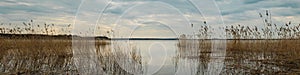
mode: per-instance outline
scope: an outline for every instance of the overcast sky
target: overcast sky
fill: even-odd
[[[293,24],[300,24],[300,0],[214,0],[216,1],[210,0],[144,0],[146,1],[138,0],[112,0],[114,1],[106,0],[2,0],[0,3],[0,23],[13,23],[17,25],[23,22],[28,22],[32,19],[37,23],[53,23],[59,25],[65,25],[72,24],[74,34],[87,34],[108,35],[107,31],[113,31],[115,35],[114,36],[124,37],[128,36],[141,37],[173,37],[179,34],[194,34],[200,26],[205,25],[204,21],[213,28],[226,25],[234,25],[238,24],[250,26],[260,26],[263,24],[258,13],[263,13],[267,10],[271,11],[273,21],[279,24],[283,24],[291,20]],[[191,25],[192,22],[193,28]]]

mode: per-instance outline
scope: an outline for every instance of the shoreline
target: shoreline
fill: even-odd
[[[46,40],[53,39],[70,40],[78,40],[82,39],[83,40],[300,40],[300,38],[296,39],[295,38],[291,39],[219,39],[215,38],[211,39],[188,39],[172,38],[109,38],[105,36],[86,37],[83,37],[75,35],[53,35],[37,34],[0,34],[0,39],[37,39]]]

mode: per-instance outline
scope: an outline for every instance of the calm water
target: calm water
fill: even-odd
[[[144,74],[166,75],[183,74],[187,75],[204,74],[217,74],[221,71],[223,64],[223,63],[225,56],[223,57],[217,56],[213,56],[214,54],[221,55],[223,54],[221,53],[217,53],[217,50],[215,53],[211,52],[201,52],[201,48],[196,45],[200,45],[198,43],[191,40],[189,41],[187,40],[188,43],[184,43],[188,45],[189,46],[180,46],[178,41],[171,40],[146,40],[140,41],[142,40],[134,41],[118,41],[112,45],[119,44],[124,47],[122,48],[127,50],[123,51],[125,50],[120,50],[120,52],[125,53],[128,52],[130,53],[133,49],[129,48],[133,48],[137,50],[136,51],[141,57],[141,73]],[[124,69],[131,69],[125,67]],[[199,57],[204,57],[206,58],[201,58]],[[208,59],[210,58],[215,58],[213,59]],[[119,52],[117,49],[116,52]],[[211,51],[209,50],[204,50],[207,51]],[[119,43],[122,42],[124,43]],[[209,49],[211,48],[206,48]]]
[[[299,67],[300,59],[296,60],[282,59],[287,58],[296,57],[288,52],[270,52],[266,51],[262,52],[252,51],[238,51],[226,50],[226,41],[217,40],[209,41],[203,41],[183,40],[179,41],[175,40],[136,40],[126,41],[112,41],[110,45],[94,45],[90,43],[81,43],[81,46],[72,47],[70,46],[66,46],[66,50],[70,50],[70,53],[65,54],[73,54],[70,56],[61,56],[57,55],[47,56],[39,55],[34,57],[27,55],[16,54],[15,50],[8,51],[6,54],[1,56],[0,70],[0,74],[70,74],[106,74],[110,75],[115,74],[123,74],[127,75],[134,74],[139,74],[147,75],[151,74],[158,75],[206,75],[229,74],[254,74],[258,73],[262,74],[283,73],[300,73]]]
[[[90,56],[90,60],[86,59],[88,56],[82,55],[84,56],[78,56],[76,62],[84,65],[76,65],[80,68],[85,68],[90,65],[95,65],[87,68],[91,69],[82,69],[78,71],[83,72],[87,72],[98,74],[99,70],[94,71],[94,66],[98,65],[93,62],[87,62],[90,61],[100,61],[104,63],[99,65],[106,65],[104,67],[105,69],[100,71],[101,73],[108,74],[143,74],[147,75],[151,74],[158,75],[172,75],[177,74],[181,75],[183,74],[187,75],[210,74],[219,74],[223,67],[225,55],[226,44],[223,41],[224,45],[221,41],[204,41],[200,45],[199,41],[189,40],[184,40],[179,43],[179,41],[169,40],[131,40],[127,41],[123,40],[119,40],[113,41],[111,45],[101,46],[96,46],[101,54],[94,54],[102,57],[96,57]],[[112,62],[104,62],[102,61],[114,61]],[[81,54],[80,49],[78,53]],[[94,53],[88,53],[91,55]],[[101,60],[95,60],[99,58]],[[114,67],[117,65],[118,68]]]

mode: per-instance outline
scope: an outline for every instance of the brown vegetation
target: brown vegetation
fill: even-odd
[[[17,74],[60,74],[77,73],[75,66],[73,62],[72,44],[72,40],[64,39],[16,39],[4,38],[0,38],[0,69],[0,74],[2,73]],[[109,43],[107,42],[99,39],[95,45],[106,45]]]
[[[70,48],[72,44],[70,41],[66,40],[45,40],[25,39],[1,39],[0,48],[1,52],[0,53],[0,60],[1,66],[0,71],[5,73],[26,74],[45,74],[43,73],[52,74],[56,74],[55,70],[58,70],[68,72],[75,71],[69,68],[72,67],[71,62],[72,53]]]
[[[227,41],[226,46],[226,54],[225,63],[226,65],[224,73],[231,73],[235,74],[238,72],[243,72],[252,74],[261,73],[269,74],[274,73],[280,73],[287,74],[300,73],[300,38],[299,40],[300,34],[299,25],[292,25],[291,21],[283,25],[277,25],[271,22],[271,16],[267,10],[265,15],[259,14],[262,19],[265,28],[251,27],[248,26],[234,25],[226,27],[227,39],[232,39]],[[58,72],[67,73],[76,73],[75,65],[72,62],[72,41],[69,39],[43,39],[29,38],[25,39],[7,38],[0,37],[0,75],[1,72],[17,74],[19,73],[32,74],[57,74]],[[0,27],[0,34],[39,34],[52,35],[56,32],[54,24],[44,24],[44,26],[38,24],[32,23],[35,21],[32,20],[28,23],[23,23],[24,27],[18,27],[10,28]],[[180,40],[178,44],[179,53],[187,53],[186,51],[193,47],[199,47],[202,51],[190,52],[190,54],[196,53],[195,56],[190,57],[189,54],[178,54],[179,57],[186,58],[192,58],[203,59],[199,62],[207,63],[210,57],[212,44],[211,40],[205,40],[197,40],[197,46],[193,46],[196,44],[194,43],[187,43],[184,41]],[[100,63],[104,65],[107,68],[103,68],[111,74],[118,74],[118,72],[124,72],[116,68],[120,68],[119,67],[115,60],[110,47],[103,46],[111,43],[104,40],[96,40],[95,45],[96,43],[97,50],[99,57]],[[205,26],[201,26],[199,35],[196,35],[200,38],[206,39],[210,37],[209,27],[207,26],[205,21]],[[133,50],[131,54],[132,58],[139,63],[141,63],[141,58],[136,50]],[[70,26],[69,24],[66,28],[61,30],[67,30]],[[123,49],[120,47],[115,47],[116,49],[121,50]]]
[[[260,27],[254,26],[253,27],[249,26],[235,25],[227,26],[225,29],[227,35],[227,39],[222,39],[219,41],[226,40],[226,53],[225,64],[226,66],[222,72],[224,74],[300,74],[300,38],[300,28],[299,30],[300,25],[294,24],[290,21],[283,25],[278,25],[272,22],[272,19],[269,11],[267,9],[265,15],[259,12],[259,16],[262,20],[264,25]],[[193,51],[189,54],[184,54],[190,51],[190,49],[180,49],[183,48],[191,48],[190,45],[193,41],[185,40],[186,39],[191,39],[192,35],[181,35],[180,41],[179,39],[178,47],[180,47],[179,57],[185,55],[184,59],[185,57],[194,54],[201,56],[194,57],[189,59],[200,59],[202,63],[210,60],[210,55],[214,53],[211,49],[213,44],[211,43],[213,39],[210,39],[210,32],[209,32],[211,28],[205,24],[205,26],[201,26],[198,31],[200,31],[197,36],[200,40],[195,40],[198,42],[199,46],[198,45],[200,51]]]
[[[300,46],[300,40],[240,40],[237,42],[233,40],[228,40],[227,43],[226,57],[225,61],[227,61],[228,62],[224,64],[228,64],[226,69],[229,69],[229,74],[230,73],[237,73],[233,70],[246,71],[241,73],[256,74],[274,74],[272,73],[279,74],[277,73],[284,74],[299,74],[300,72],[300,49],[299,44]],[[231,68],[232,70],[231,72],[230,70]],[[231,64],[234,63],[236,64]]]

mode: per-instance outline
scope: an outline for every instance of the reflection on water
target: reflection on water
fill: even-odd
[[[178,44],[178,50],[177,55],[175,61],[177,67],[179,64],[178,71],[179,69],[178,74],[182,74],[199,75],[216,75],[220,73],[223,67],[223,64],[225,56],[225,49],[226,47],[225,40],[180,40],[180,42]],[[181,68],[184,71],[180,71]],[[184,66],[179,66],[181,65],[186,65]]]
[[[227,51],[224,51],[224,45],[230,45],[236,42],[228,41],[227,43],[221,40],[182,40],[178,41],[172,40],[138,40],[124,41],[121,40],[117,41],[112,41],[112,44],[108,45],[95,45],[95,53],[96,57],[95,62],[97,68],[92,68],[95,71],[102,72],[101,74],[115,75],[126,74],[124,75],[137,74],[144,74],[167,75],[172,75],[176,74],[181,75],[193,75],[238,74],[250,74],[263,73],[267,74],[278,73],[300,73],[300,60],[298,57],[300,51],[294,48],[294,52],[286,51],[262,51],[240,50],[234,50],[242,48],[231,48],[227,47]],[[70,44],[63,49],[65,53],[57,54],[58,53],[49,52],[49,54],[27,54],[23,52],[21,48],[6,48],[9,50],[3,50],[0,60],[0,74],[86,74],[79,70],[88,70],[77,67],[73,60],[78,60],[79,56],[71,53],[73,52]],[[82,58],[79,60],[90,59],[92,58]],[[85,68],[91,68],[84,64]],[[242,42],[239,46],[243,46]],[[288,59],[290,58],[296,58],[294,59]],[[83,57],[87,55],[82,55]]]

